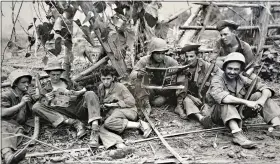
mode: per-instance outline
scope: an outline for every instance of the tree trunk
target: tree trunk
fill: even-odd
[[[70,79],[70,77],[71,63],[73,62],[74,58],[72,50],[73,46],[72,40],[73,34],[73,18],[77,10],[72,7],[68,7],[71,9],[64,10],[63,16],[62,19],[64,21],[64,25],[67,30],[68,28],[68,30],[72,37],[65,39],[65,47],[64,51],[65,55],[64,56],[64,60],[63,67],[65,70],[63,74],[63,77],[67,79]]]

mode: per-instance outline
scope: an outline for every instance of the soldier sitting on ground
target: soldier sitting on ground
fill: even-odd
[[[238,52],[244,55],[244,56],[246,60],[246,66],[254,59],[254,55],[249,44],[239,39],[236,34],[236,31],[239,26],[236,22],[229,20],[222,20],[217,23],[217,30],[219,31],[221,38],[217,41],[214,49],[216,56],[212,56],[211,58],[216,60],[216,65],[222,68],[222,65],[227,55],[233,52]]]
[[[224,125],[230,129],[233,136],[233,143],[237,144],[244,148],[253,148],[257,144],[250,140],[244,135],[240,126],[242,119],[238,111],[238,107],[241,105],[245,105],[246,107],[242,114],[243,114],[245,118],[256,116],[258,112],[260,112],[266,123],[272,125],[273,129],[269,134],[275,136],[280,136],[280,108],[275,101],[270,98],[274,95],[274,91],[262,83],[261,82],[257,82],[255,89],[249,99],[250,100],[245,100],[244,98],[251,84],[252,80],[240,74],[244,69],[245,65],[245,59],[242,53],[234,52],[229,54],[226,58],[222,67],[225,72],[221,75],[215,75],[212,79],[210,88],[207,94],[210,99],[215,103],[211,116],[213,123]]]
[[[144,75],[146,73],[145,68],[147,67],[166,68],[174,66],[178,66],[178,62],[174,59],[168,56],[166,56],[166,53],[169,49],[167,43],[163,39],[157,38],[152,38],[148,46],[149,54],[149,55],[142,57],[137,63],[134,67],[132,72],[131,73],[130,77],[132,81],[132,82],[135,86],[135,93],[134,95],[138,101],[147,113],[149,116],[152,110],[150,103],[150,98],[153,105],[161,106],[162,105],[166,102],[166,98],[176,98],[175,90],[159,90],[142,88],[141,86],[141,82]],[[156,83],[161,83],[163,77],[156,74],[155,75],[152,80],[151,83],[158,84]]]
[[[51,79],[42,84],[42,89],[39,101],[35,104],[32,109],[36,115],[51,123],[54,128],[62,124],[74,126],[77,131],[77,137],[81,138],[86,135],[85,127],[83,122],[87,122],[89,124],[95,129],[95,126],[101,118],[100,113],[100,107],[98,98],[96,94],[92,91],[87,91],[79,86],[73,81],[62,78],[62,74],[65,70],[63,69],[60,61],[56,60],[50,60],[44,70],[50,77]],[[94,147],[97,143],[92,135],[90,140],[89,145]],[[65,94],[65,96],[60,96]]]
[[[11,72],[8,78],[11,83],[11,89],[3,93],[1,97],[1,120],[2,118],[1,125],[2,140],[1,145],[1,153],[4,160],[3,161],[7,164],[16,164],[20,161],[24,159],[26,153],[25,149],[18,150],[17,147],[20,142],[22,138],[21,136],[12,136],[17,134],[24,133],[24,128],[20,125],[24,125],[27,120],[28,115],[31,114],[31,105],[32,100],[31,95],[27,94],[30,83],[31,83],[32,77],[29,73],[23,70],[16,70]]]
[[[182,65],[190,65],[187,69],[182,71],[179,76],[183,81],[188,80],[188,85],[187,92],[184,90],[177,90],[177,104],[179,104],[175,109],[175,113],[179,114],[182,119],[187,119],[187,117],[194,118],[198,120],[205,128],[211,128],[212,122],[209,117],[204,117],[201,113],[202,108],[206,111],[208,110],[203,108],[208,108],[208,104],[203,104],[202,97],[199,97],[199,90],[207,73],[212,73],[206,78],[208,79],[204,85],[205,85],[202,90],[200,94],[205,95],[209,87],[210,83],[209,83],[212,76],[218,73],[223,73],[217,66],[214,66],[212,70],[209,70],[211,64],[205,61],[198,57],[198,50],[201,45],[193,44],[189,44],[184,46],[179,53],[185,55],[185,61]]]
[[[115,146],[117,149],[116,153],[126,151],[128,147],[124,143],[124,141],[120,135],[124,130],[129,129],[139,129],[142,131],[145,138],[148,137],[152,130],[149,124],[141,120],[137,121],[138,119],[137,109],[135,105],[135,99],[127,88],[122,84],[116,81],[117,73],[113,67],[109,66],[105,66],[100,70],[101,82],[98,88],[98,95],[100,100],[102,120],[104,120],[104,124],[100,128],[100,132],[98,132],[99,126],[95,126],[96,132],[95,134],[100,135],[100,138],[103,144],[107,149],[111,147]]]

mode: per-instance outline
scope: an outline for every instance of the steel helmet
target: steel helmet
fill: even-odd
[[[153,37],[150,42],[149,45],[149,47],[148,48],[150,53],[157,51],[168,51],[168,49],[169,49],[167,44],[165,40],[161,39],[162,38]]]
[[[9,80],[11,84],[11,88],[12,87],[16,84],[15,83],[19,78],[24,77],[28,77],[30,80],[31,83],[32,78],[31,74],[24,70],[18,69],[13,71],[12,71],[8,77]]]
[[[53,59],[49,61],[44,69],[44,71],[50,71],[54,70],[65,71],[65,70],[62,66],[62,62],[57,59]]]
[[[228,54],[225,60],[224,61],[223,66],[222,64],[222,69],[224,70],[227,64],[228,63],[233,61],[237,61],[241,63],[242,63],[242,68],[244,68],[245,64],[245,59],[244,55],[238,52],[233,52],[229,54]]]

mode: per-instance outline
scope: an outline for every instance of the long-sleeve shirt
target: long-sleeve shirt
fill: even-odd
[[[108,94],[106,94],[104,85],[102,84],[99,85],[98,90],[98,95],[100,102],[100,104],[113,103],[113,102],[118,104],[119,106],[119,108],[131,108],[136,111],[137,111],[136,104],[135,100],[133,96],[127,88],[122,84],[117,82],[113,82],[115,83],[112,83],[107,93]]]
[[[244,98],[252,82],[252,80],[244,76],[240,75],[237,77],[236,82],[236,86],[233,86],[233,82],[232,84],[226,77],[225,73],[221,74],[223,75],[215,75],[212,79],[210,87],[207,93],[207,97],[210,98],[210,101],[213,102],[220,104],[222,104],[222,101],[226,96],[231,95],[240,98]],[[259,82],[256,84],[255,91],[261,91],[265,89],[270,89],[271,93],[274,94],[274,91],[267,86],[261,82]]]
[[[183,71],[182,74],[187,75],[189,71],[191,74],[191,80],[189,81],[188,90],[193,96],[197,96],[198,90],[202,83],[204,78],[206,75],[211,64],[210,63],[199,58],[197,59],[197,63],[195,67],[188,70]],[[211,77],[212,77],[216,74],[221,74],[223,73],[221,69],[219,67],[215,66],[214,67],[211,73],[209,78],[206,83],[204,89],[205,93],[204,91],[205,94],[207,90],[210,85],[210,83]]]
[[[151,56],[152,55],[148,55],[141,58],[134,67],[133,70],[130,75],[130,78],[133,80],[137,79],[137,75],[138,71],[143,70],[144,70],[146,66],[151,67],[161,68],[165,68],[174,66],[178,66],[178,63],[175,59],[171,58],[173,57],[165,56],[163,61],[159,63],[154,61]]]

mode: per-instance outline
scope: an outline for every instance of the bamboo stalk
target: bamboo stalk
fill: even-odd
[[[176,133],[164,135],[162,137],[166,138],[179,136],[189,134],[205,132],[213,132],[217,131],[228,130],[224,127],[216,127],[218,128],[205,129],[189,131],[186,132]],[[152,140],[157,139],[159,139],[159,137],[150,137],[152,138],[141,139],[133,141],[126,141],[127,144],[131,144],[143,142]],[[266,124],[249,124],[244,126],[248,127],[268,127],[268,125]]]
[[[189,26],[198,15],[202,9],[203,6],[201,5],[195,8],[191,8],[195,10],[193,12],[188,19],[184,24],[184,26]],[[180,46],[184,46],[186,41],[190,39],[188,38],[191,38],[195,33],[196,32],[191,33],[191,36],[188,36],[186,31],[181,31],[179,35],[178,43]]]
[[[180,26],[179,29],[182,30],[199,30],[203,28],[203,26]],[[259,26],[241,26],[236,30],[255,30],[259,29]],[[280,28],[280,24],[270,24],[272,25],[268,25],[268,29],[271,29]],[[205,30],[217,30],[216,26],[207,26],[206,25]]]
[[[198,42],[202,33],[205,31],[206,25],[208,22],[210,18],[210,17],[213,7],[212,3],[208,8],[206,15],[204,20],[202,29],[200,31],[197,36],[196,42]]]
[[[140,108],[143,114],[148,122],[151,126],[153,130],[154,130],[158,137],[162,142],[164,145],[171,153],[173,155],[179,160],[179,162],[183,163],[183,158],[170,146],[160,133],[156,128],[154,124],[149,117],[144,111],[142,108]]]
[[[261,4],[245,4],[229,3],[213,3],[213,5],[215,5],[219,7],[240,7],[244,8],[255,7],[263,7],[263,5]],[[210,5],[210,3],[208,2],[196,2],[193,4],[208,6],[206,5]]]

